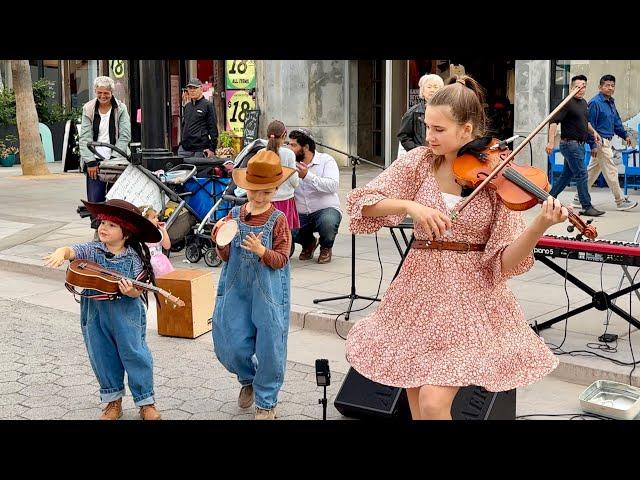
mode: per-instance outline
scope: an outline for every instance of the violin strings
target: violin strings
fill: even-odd
[[[529,192],[536,195],[540,200],[544,201],[549,196],[548,192],[543,190],[521,174],[515,170],[509,167],[507,167],[504,172],[504,176],[508,179],[512,181],[523,188],[532,190]],[[573,218],[574,219],[578,218],[573,212],[569,211],[568,214],[569,218]],[[519,182],[523,183],[525,185],[521,185]]]
[[[539,199],[544,201],[549,196],[548,192],[543,190],[521,174],[515,170],[511,168],[506,168],[504,172],[504,176],[508,179],[514,181],[518,185],[528,190],[532,193],[536,195]]]

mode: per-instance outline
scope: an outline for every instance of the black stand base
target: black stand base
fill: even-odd
[[[353,302],[360,299],[372,301],[380,301],[380,299],[370,297],[362,296],[352,293],[352,294],[335,297],[326,298],[322,299],[314,299],[313,302],[315,304],[328,301],[333,301],[346,299],[350,299],[350,303],[345,315],[345,319],[348,320],[352,310]]]

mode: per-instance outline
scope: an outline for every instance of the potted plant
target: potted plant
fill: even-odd
[[[217,157],[228,158],[234,156],[236,152],[233,147],[233,143],[234,137],[232,132],[228,131],[224,131],[219,134],[218,141],[218,147],[215,152]]]
[[[243,146],[243,136],[233,136],[232,141],[232,145],[234,150],[236,154],[240,152],[242,150]]]
[[[16,145],[16,138],[12,135],[7,135],[0,143],[0,164],[4,167],[11,167],[15,164],[16,160],[16,154],[20,151]]]
[[[51,132],[55,159],[61,160],[65,129],[68,119],[75,123],[81,116],[81,108],[66,107],[56,104],[54,88],[54,83],[47,79],[41,78],[33,83],[33,95],[39,122],[48,126]],[[0,89],[0,138],[9,134],[17,134],[16,116],[15,93],[11,88]]]

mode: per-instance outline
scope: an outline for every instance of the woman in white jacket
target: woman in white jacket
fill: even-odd
[[[275,195],[272,201],[273,206],[284,213],[286,217],[289,229],[300,228],[300,223],[299,218],[294,197],[294,189],[298,187],[299,183],[299,177],[297,171],[279,186]],[[296,169],[296,159],[295,155],[290,149],[283,146],[287,136],[287,131],[284,123],[278,120],[274,120],[268,125],[267,130],[268,143],[266,149],[274,152],[278,154],[280,158],[282,166]]]

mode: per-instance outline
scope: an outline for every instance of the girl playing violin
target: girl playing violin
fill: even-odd
[[[125,394],[123,373],[127,372],[129,388],[143,420],[159,420],[160,416],[155,407],[153,380],[153,359],[146,342],[146,314],[140,291],[126,278],[119,282],[120,297],[112,299],[93,290],[84,290],[81,299],[81,327],[90,362],[99,383],[101,402],[107,404],[100,416],[100,420],[116,420],[122,416],[122,398]],[[144,242],[153,243],[161,241],[161,234],[154,224],[140,214],[139,210],[132,204],[123,200],[113,199],[103,203],[83,202],[93,217],[101,221],[97,231],[100,240],[59,248],[46,257],[46,266],[56,268],[66,260],[83,259],[95,262],[107,269],[136,280],[154,280],[149,251]]]
[[[532,251],[538,240],[550,226],[566,220],[569,212],[550,196],[527,228],[520,212],[509,210],[491,189],[483,189],[452,223],[450,215],[465,193],[456,181],[452,167],[461,147],[484,135],[486,121],[481,88],[470,76],[454,76],[428,103],[425,114],[428,147],[417,147],[399,158],[385,171],[365,186],[354,190],[347,196],[347,210],[351,218],[350,227],[353,233],[370,234],[387,225],[398,225],[408,214],[414,220],[416,238],[397,278],[389,287],[377,310],[354,326],[347,337],[346,356],[353,368],[375,382],[406,389],[413,419],[451,419],[451,406],[460,386],[480,385],[490,391],[504,391],[536,382],[557,367],[559,361],[526,322],[521,308],[506,284],[506,280],[529,270],[533,264]]]

